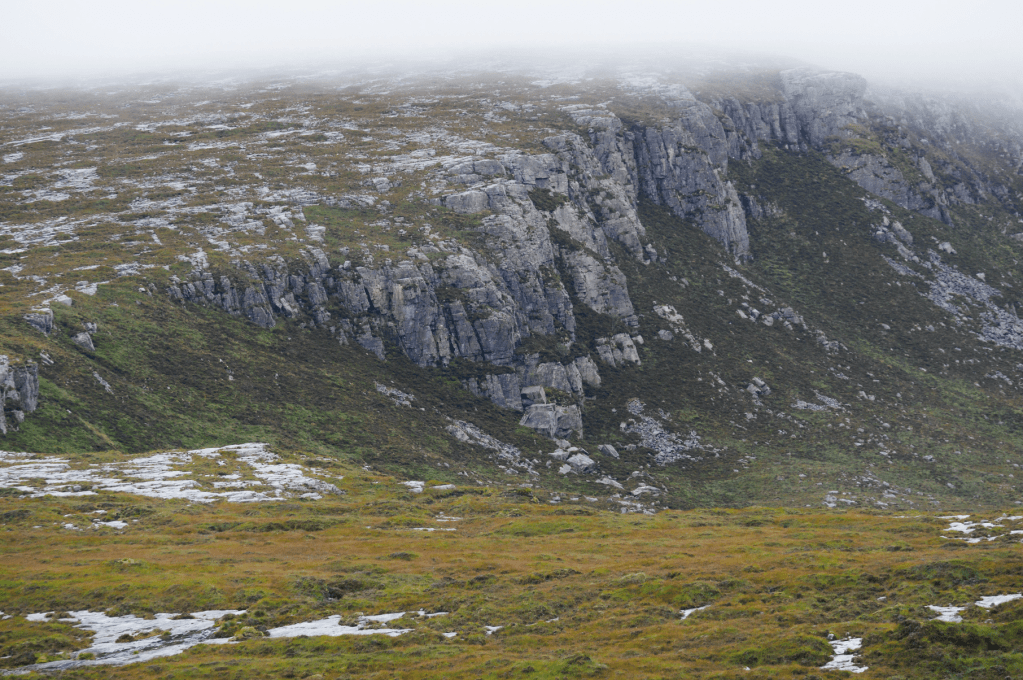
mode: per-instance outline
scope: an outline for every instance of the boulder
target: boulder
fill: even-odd
[[[91,335],[87,332],[81,332],[72,337],[72,341],[87,351],[95,351],[95,347]]]
[[[525,409],[534,404],[547,404],[547,401],[545,391],[543,387],[538,385],[527,387],[521,390],[521,394],[522,404]]]
[[[24,318],[32,327],[48,336],[53,328],[53,313],[51,309],[47,308],[41,310],[37,310],[25,315]]]
[[[573,467],[576,472],[583,473],[594,473],[598,470],[596,462],[583,452],[579,452],[570,456],[566,462]]]
[[[596,365],[591,358],[587,356],[578,358],[573,362],[578,372],[583,383],[592,387],[599,387],[601,383],[601,379]]]
[[[489,205],[489,198],[487,194],[481,191],[469,191],[449,196],[444,199],[445,206],[457,213],[466,214],[472,214],[481,212],[488,209]]]
[[[575,432],[581,436],[582,432],[582,419],[580,409],[575,405],[564,407],[553,404],[533,404],[527,408],[520,424],[536,431],[552,439],[562,438]]]

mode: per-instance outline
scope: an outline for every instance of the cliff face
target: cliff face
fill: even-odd
[[[384,359],[387,346],[395,347],[420,366],[445,366],[455,358],[513,370],[506,373],[483,373],[463,384],[501,406],[523,411],[522,390],[537,386],[561,391],[581,401],[587,383],[600,384],[599,364],[616,365],[613,342],[601,337],[589,352],[578,356],[576,304],[637,329],[637,312],[620,259],[624,257],[648,265],[664,257],[638,217],[641,201],[663,206],[716,240],[737,263],[756,257],[746,220],[765,216],[755,196],[741,197],[729,177],[729,163],[750,163],[761,157],[764,143],[795,152],[817,150],[871,194],[927,216],[951,222],[946,206],[1010,193],[951,151],[956,135],[982,136],[949,112],[916,102],[865,100],[866,82],[860,76],[798,69],[779,73],[775,97],[759,100],[731,96],[702,102],[680,85],[663,94],[659,121],[623,119],[606,106],[568,105],[561,109],[579,131],[546,136],[542,141],[547,153],[498,152],[433,168],[434,182],[471,187],[433,200],[449,212],[476,218],[476,247],[436,238],[377,263],[372,256],[361,264],[344,261],[332,266],[322,248],[307,247],[300,266],[273,256],[261,262],[237,259],[235,273],[217,277],[201,266],[168,288],[173,299],[211,304],[269,329],[281,318],[294,319],[328,330],[341,343],[355,342]],[[561,346],[559,361],[544,361],[540,354],[523,349],[531,338]],[[895,138],[895,156],[864,136],[879,127]],[[580,424],[560,428],[528,414],[523,423],[549,434],[582,428]],[[950,154],[932,164],[915,144],[926,144]],[[897,165],[908,157],[920,173],[911,178]],[[634,343],[636,330],[616,343]]]

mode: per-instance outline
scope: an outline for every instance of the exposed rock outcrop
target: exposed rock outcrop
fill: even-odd
[[[39,394],[38,365],[31,363],[21,366],[12,366],[7,355],[0,355],[0,404],[3,408],[0,412],[0,434],[5,434],[12,428],[16,428],[24,419],[26,414],[34,411],[38,408]]]
[[[572,405],[565,407],[554,404],[533,404],[528,408],[520,421],[521,425],[528,427],[552,439],[558,439],[567,437],[574,433],[581,437],[583,430],[582,415],[578,406]]]
[[[24,317],[27,322],[34,328],[48,336],[52,332],[54,320],[53,311],[48,308],[37,310],[31,312]]]
[[[830,144],[857,136],[872,112],[863,78],[849,74],[798,69],[780,72],[775,83],[776,95],[757,100],[732,97],[704,103],[678,84],[659,89],[660,118],[622,120],[605,106],[569,105],[562,108],[580,129],[546,136],[541,154],[499,150],[493,158],[461,157],[436,168],[437,185],[450,187],[441,198],[425,199],[459,215],[475,216],[477,237],[471,242],[429,240],[409,248],[405,255],[375,263],[367,248],[362,260],[331,263],[322,249],[306,248],[299,266],[274,256],[258,263],[237,259],[237,275],[206,272],[201,257],[189,281],[173,280],[169,293],[178,300],[211,304],[270,329],[282,318],[326,329],[341,343],[353,342],[382,359],[397,349],[420,366],[443,366],[458,358],[505,368],[463,380],[464,387],[502,407],[524,412],[523,423],[551,435],[582,429],[569,408],[523,398],[523,388],[552,389],[581,399],[586,389],[601,384],[594,357],[614,368],[641,364],[634,331],[595,340],[596,357],[569,355],[553,363],[522,352],[522,344],[539,336],[563,349],[577,346],[574,304],[623,320],[634,329],[639,323],[619,253],[645,263],[663,260],[666,250],[651,241],[639,217],[642,201],[664,206],[714,238],[738,261],[753,256],[745,217],[767,214],[753,196],[740,197],[728,177],[728,162],[744,162],[761,156],[760,143],[771,142],[793,150],[819,149],[833,153]],[[900,205],[946,219],[947,194],[919,186],[917,177],[934,186],[945,170],[920,156],[911,178],[883,156],[845,150],[830,157],[861,186]],[[673,306],[656,305],[653,310],[667,325],[656,334],[663,342],[681,338],[696,352],[714,349],[709,339],[695,337]],[[798,315],[788,308],[762,315],[751,308],[751,318],[765,325],[806,326]],[[972,176],[964,178],[955,200],[966,201],[979,192]],[[25,318],[46,334],[52,329],[52,317],[34,313]],[[907,249],[913,241],[893,227],[884,230]],[[283,212],[274,221],[287,227]],[[373,179],[377,191],[390,190]],[[401,180],[387,176],[391,187]]]

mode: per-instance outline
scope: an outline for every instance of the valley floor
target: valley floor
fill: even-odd
[[[62,490],[27,484],[7,486],[0,501],[0,603],[0,661],[10,672],[47,673],[79,678],[477,677],[810,678],[856,673],[865,678],[1000,678],[1023,673],[1023,628],[1021,515],[993,512],[971,515],[897,514],[839,509],[745,508],[626,514],[596,508],[586,497],[511,486],[407,485],[388,475],[296,454],[273,454],[255,444],[196,452],[188,481],[182,471],[142,465],[184,453],[134,457],[100,453],[104,469],[129,476],[153,472],[147,495],[111,489],[109,481]],[[224,479],[242,469],[254,490],[232,497],[216,495],[195,466]],[[273,493],[260,487],[269,470],[252,465],[257,452],[278,475]],[[23,457],[5,461],[4,473],[41,462]],[[161,488],[194,493],[160,494]]]

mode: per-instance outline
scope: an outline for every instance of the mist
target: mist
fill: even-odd
[[[399,0],[384,4],[295,0],[289,3],[232,0],[156,2],[42,0],[32,3],[6,3],[0,36],[0,83],[48,82],[66,84],[92,79],[154,74],[192,75],[233,70],[408,68],[445,65],[470,68],[519,59],[532,65],[577,62],[625,63],[641,55],[656,61],[659,55],[729,54],[755,61],[801,62],[827,69],[854,71],[876,84],[936,89],[994,89],[1017,95],[1023,91],[1023,43],[1016,36],[1023,21],[1023,4],[1006,0],[907,2],[872,0],[854,3],[803,0],[694,2],[542,2],[531,0],[501,4],[446,0],[427,2]]]

